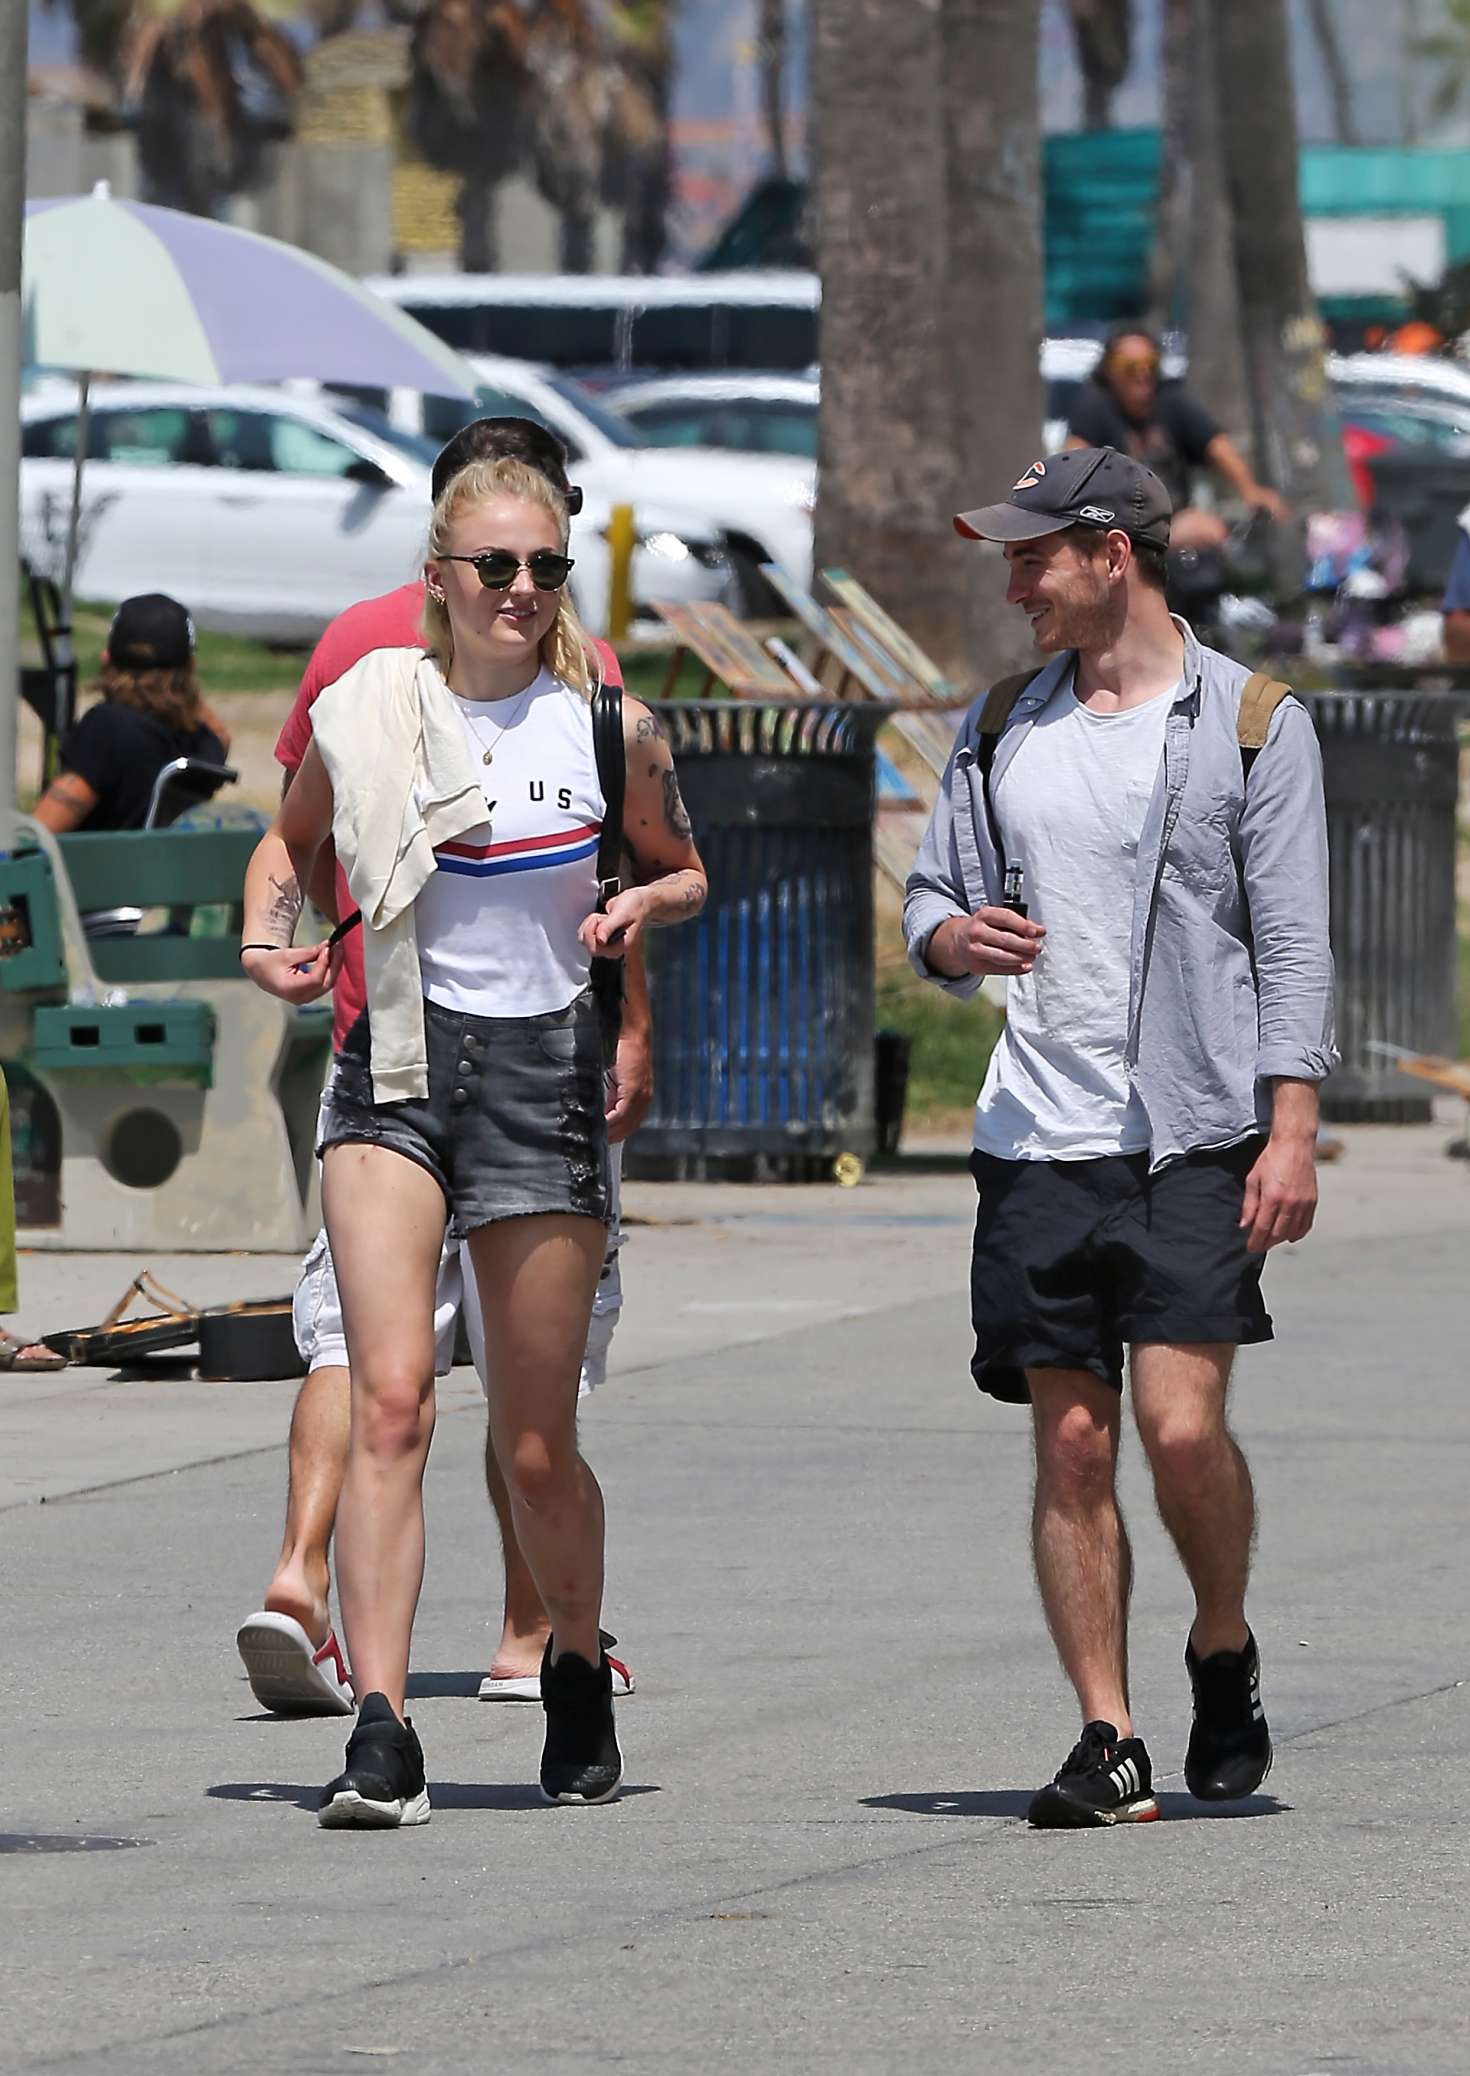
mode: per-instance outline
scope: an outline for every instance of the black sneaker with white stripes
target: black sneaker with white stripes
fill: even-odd
[[[383,1693],[370,1693],[361,1702],[357,1721],[347,1745],[344,1771],[323,1790],[317,1821],[324,1828],[366,1827],[392,1828],[427,1824],[431,1813],[420,1743],[409,1718],[400,1722]]]
[[[1072,1828],[1153,1821],[1160,1815],[1152,1790],[1151,1764],[1143,1741],[1135,1737],[1120,1739],[1114,1725],[1095,1720],[1084,1726],[1082,1736],[1053,1780],[1033,1797],[1028,1814],[1030,1825],[1040,1828]]]
[[[1272,1765],[1272,1745],[1260,1694],[1260,1666],[1256,1641],[1250,1633],[1242,1651],[1219,1651],[1201,1660],[1188,1642],[1184,1658],[1194,1692],[1194,1718],[1185,1761],[1185,1782],[1194,1797],[1215,1802],[1249,1796],[1264,1780]]]

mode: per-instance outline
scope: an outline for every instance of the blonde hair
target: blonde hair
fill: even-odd
[[[452,477],[434,507],[428,535],[428,558],[447,554],[452,526],[465,510],[501,495],[537,505],[555,518],[563,550],[569,537],[569,516],[565,500],[546,476],[522,461],[506,458],[471,462]],[[542,641],[542,663],[590,702],[603,681],[603,660],[580,624],[566,589],[560,595],[556,619]],[[453,633],[447,603],[428,586],[421,623],[421,633],[442,673],[447,677],[454,657]]]

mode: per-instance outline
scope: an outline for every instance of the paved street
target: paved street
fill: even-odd
[[[1267,1283],[1281,1341],[1243,1362],[1237,1408],[1264,1508],[1254,1612],[1278,1752],[1268,1794],[1221,1818],[1184,1795],[1186,1599],[1129,1450],[1127,1481],[1138,1558],[1134,1690],[1169,1821],[1121,1833],[1031,1834],[1022,1812],[1076,1735],[1028,1575],[1026,1426],[969,1385],[964,1297],[972,1189],[962,1169],[884,1175],[856,1189],[632,1187],[626,1318],[585,1436],[610,1502],[610,1619],[639,1682],[620,1714],[628,1788],[610,1810],[544,1810],[534,1794],[540,1712],[478,1703],[499,1582],[478,1469],[484,1423],[472,1374],[449,1381],[429,1478],[430,1554],[412,1686],[435,1812],[428,1828],[404,1834],[321,1834],[307,1811],[340,1758],[341,1727],[262,1718],[240,1674],[232,1632],[258,1601],[279,1539],[289,1386],[120,1381],[101,1371],[0,1379],[0,1575],[5,1580],[8,1705],[0,1753],[1,2069],[349,2072],[376,2056],[422,2072],[469,2070],[1146,2072],[1462,2072],[1470,2065],[1470,1661],[1465,1602],[1470,1429],[1465,1367],[1470,1170],[1442,1158],[1451,1112],[1433,1129],[1347,1132],[1313,1240],[1274,1264]],[[129,1257],[25,1258],[22,1320],[29,1331],[100,1317],[140,1265]],[[165,1282],[204,1302],[289,1289],[294,1264],[279,1258],[200,1257],[155,1263]]]

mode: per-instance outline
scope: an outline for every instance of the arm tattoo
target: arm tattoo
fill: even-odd
[[[659,720],[651,712],[638,718],[635,730],[635,743],[641,743],[653,740],[665,740],[665,733]]]
[[[666,824],[671,834],[682,841],[689,841],[692,835],[692,826],[680,794],[676,774],[671,767],[663,773],[663,799]]]
[[[280,932],[282,947],[290,945],[303,905],[303,898],[295,872],[289,872],[283,880],[271,875],[269,882],[272,892],[265,918],[265,927],[273,934]]]
[[[46,796],[85,813],[93,806],[96,795],[88,783],[66,772],[62,772],[54,779],[46,790]]]

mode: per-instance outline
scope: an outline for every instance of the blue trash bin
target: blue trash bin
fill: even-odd
[[[659,704],[712,892],[697,923],[647,937],[654,1027],[655,1097],[648,1121],[626,1149],[626,1173],[643,1178],[813,1180],[830,1176],[844,1154],[866,1163],[875,1148],[872,856],[875,735],[891,710],[880,704],[697,701]]]

